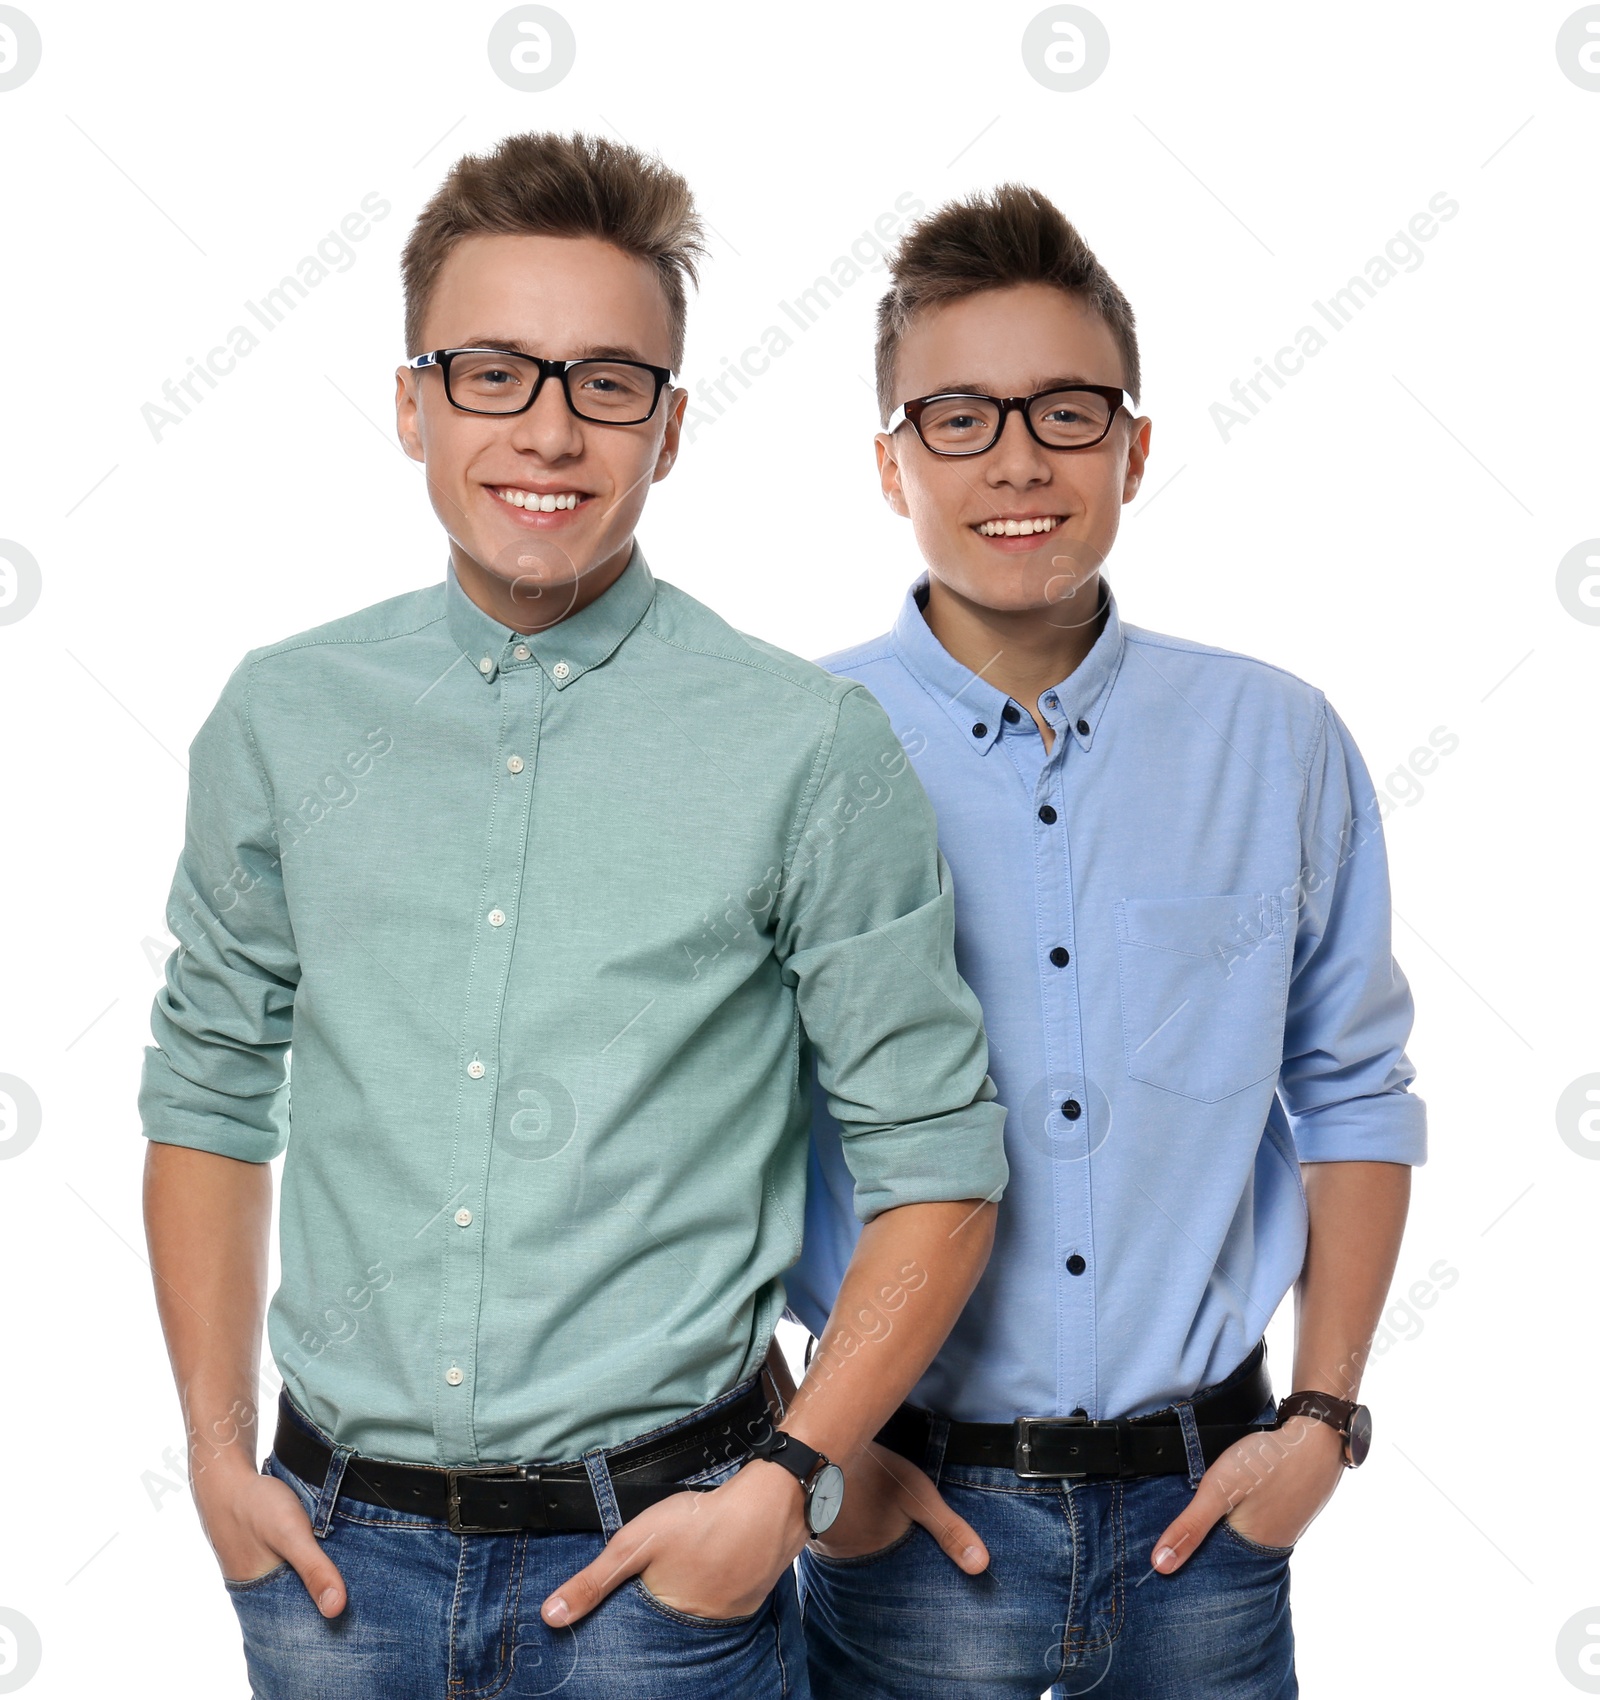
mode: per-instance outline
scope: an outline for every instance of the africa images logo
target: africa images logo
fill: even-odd
[[[1433,240],[1442,225],[1456,217],[1460,205],[1443,190],[1432,195],[1425,210],[1414,213],[1403,230],[1396,230],[1381,250],[1325,300],[1313,299],[1312,311],[1333,334],[1343,332],[1398,275],[1418,271],[1426,257],[1421,244]],[[1208,412],[1225,445],[1239,427],[1247,425],[1305,368],[1307,361],[1329,346],[1330,337],[1317,325],[1307,322],[1269,358],[1255,356],[1256,370],[1243,380],[1235,378],[1229,389],[1230,402],[1213,402]]]

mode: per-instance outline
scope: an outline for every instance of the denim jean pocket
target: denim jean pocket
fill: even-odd
[[[838,1556],[827,1555],[809,1544],[806,1550],[806,1559],[832,1570],[844,1570],[872,1565],[895,1554],[913,1540],[920,1526],[913,1520],[904,1531],[887,1545],[862,1554]]]
[[[225,1589],[235,1597],[263,1589],[289,1576],[298,1576],[288,1561],[282,1561],[270,1570],[257,1577],[238,1580],[223,1578]]]
[[[1226,1515],[1214,1526],[1241,1549],[1254,1556],[1278,1560],[1287,1559],[1295,1550],[1296,1542],[1286,1546],[1268,1545],[1257,1541],[1239,1531]]]
[[[630,1579],[631,1590],[651,1611],[675,1623],[705,1630],[740,1630],[752,1624],[768,1610],[772,1602],[771,1593],[753,1612],[727,1617],[712,1617],[684,1611],[667,1603],[652,1592],[638,1575]]]
[[[1216,1102],[1276,1075],[1281,1067],[1287,990],[1287,950],[1281,900],[1268,892],[1195,897],[1122,899],[1116,905],[1118,966],[1126,1070],[1131,1078],[1200,1102]]]

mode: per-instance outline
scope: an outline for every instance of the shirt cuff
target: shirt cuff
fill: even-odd
[[[998,1200],[1010,1176],[1002,1139],[1006,1109],[990,1101],[980,1101],[943,1115],[845,1138],[846,1154],[854,1181],[854,1211],[864,1223],[882,1211],[907,1204],[975,1199]]]
[[[1383,1161],[1420,1167],[1426,1160],[1426,1117],[1424,1101],[1404,1090],[1348,1100],[1297,1116],[1291,1125],[1298,1158],[1306,1162],[1356,1160]]]
[[[286,1088],[265,1098],[241,1098],[201,1085],[178,1074],[163,1051],[147,1046],[138,1100],[143,1134],[152,1141],[187,1147],[248,1162],[268,1163],[286,1149],[289,1135]]]

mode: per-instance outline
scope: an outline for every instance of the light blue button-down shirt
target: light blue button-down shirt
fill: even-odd
[[[1055,735],[1050,753],[1028,714],[942,648],[921,614],[927,576],[913,584],[890,634],[823,658],[822,666],[865,684],[885,707],[933,803],[955,886],[958,966],[983,1006],[1010,1170],[991,1262],[947,1342],[910,1399],[959,1420],[1006,1421],[1020,1414],[1119,1417],[1156,1409],[1228,1374],[1250,1350],[1303,1267],[1308,1217],[1298,1163],[1360,1158],[1418,1165],[1425,1159],[1424,1104],[1409,1092],[1411,995],[1391,955],[1388,875],[1373,787],[1351,736],[1317,689],[1260,661],[1124,625],[1108,590],[1105,627],[1085,660],[1037,704]],[[815,1333],[821,1329],[858,1231],[837,1125],[816,1095],[805,1251],[787,1280],[790,1310]]]

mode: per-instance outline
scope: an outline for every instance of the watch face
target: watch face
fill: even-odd
[[[1347,1444],[1350,1465],[1359,1466],[1368,1454],[1371,1441],[1371,1414],[1364,1405],[1356,1405],[1351,1414]]]
[[[812,1484],[807,1498],[806,1513],[808,1526],[812,1534],[819,1535],[825,1532],[836,1518],[842,1505],[845,1485],[845,1477],[842,1468],[834,1464],[828,1464],[820,1471]]]

